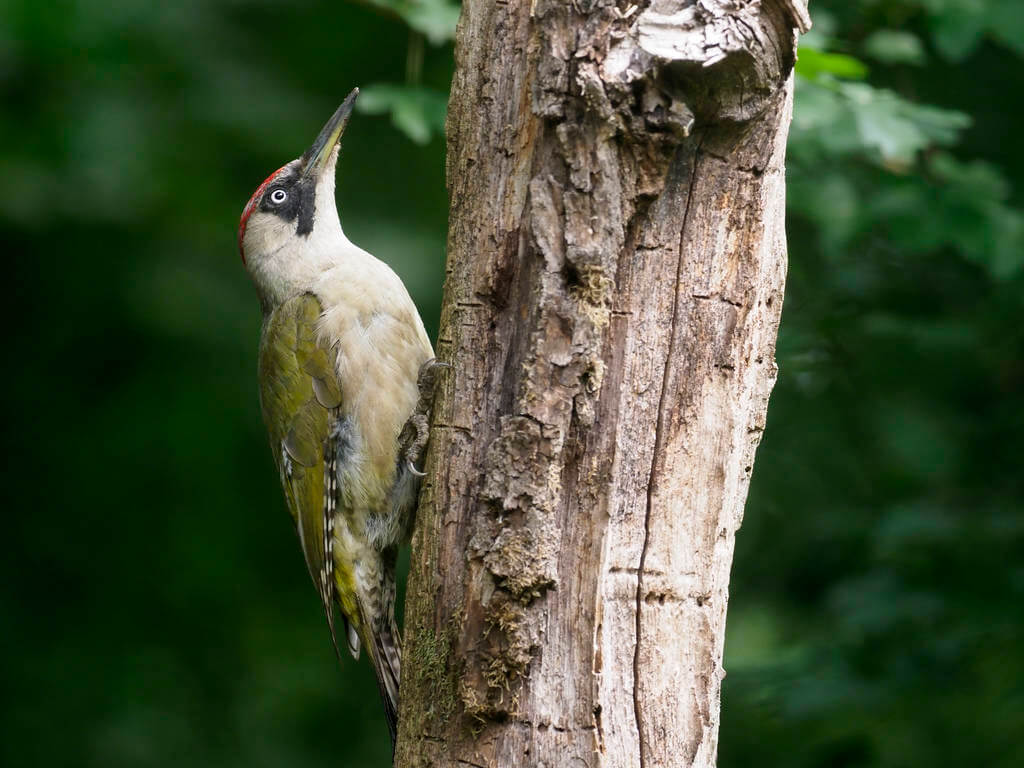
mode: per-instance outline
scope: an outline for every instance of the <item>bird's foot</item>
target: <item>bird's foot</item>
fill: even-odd
[[[435,387],[440,369],[450,369],[452,364],[439,361],[435,358],[430,358],[421,365],[417,378],[417,384],[420,394],[420,399],[416,409],[428,412],[432,407],[435,395]]]
[[[429,435],[429,424],[425,414],[415,412],[408,420],[403,428],[400,438],[401,449],[405,464],[410,473],[418,477],[422,477],[426,474],[417,468],[417,464],[422,457]]]
[[[431,358],[421,365],[417,378],[417,385],[420,395],[416,408],[405,424],[399,436],[400,453],[409,471],[418,477],[423,477],[425,473],[416,468],[422,458],[429,436],[429,418],[435,398],[435,389],[439,371],[444,368],[451,368],[450,364]]]

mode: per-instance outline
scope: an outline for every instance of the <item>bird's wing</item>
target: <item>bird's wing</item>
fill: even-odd
[[[322,313],[320,301],[312,294],[303,294],[287,301],[272,312],[265,322],[260,347],[260,396],[262,409],[289,509],[294,520],[307,566],[320,595],[336,648],[333,608],[336,576],[351,576],[336,573],[332,549],[334,516],[339,497],[336,464],[342,395],[329,351],[317,338],[317,323]]]

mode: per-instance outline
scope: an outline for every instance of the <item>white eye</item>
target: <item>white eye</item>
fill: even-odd
[[[272,203],[278,204],[283,203],[287,198],[287,192],[282,189],[276,189],[271,192],[270,199]]]

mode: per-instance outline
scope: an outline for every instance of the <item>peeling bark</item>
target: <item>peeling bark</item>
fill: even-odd
[[[656,0],[633,7],[602,0],[465,0],[457,37],[456,70],[448,116],[449,262],[437,356],[454,364],[439,393],[413,545],[397,766],[712,766],[715,761],[729,568],[776,366],[773,359],[785,274],[783,157],[791,107],[795,30],[807,28],[806,4],[795,0]]]

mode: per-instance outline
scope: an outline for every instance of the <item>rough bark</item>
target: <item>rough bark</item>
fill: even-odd
[[[603,0],[465,0],[457,37],[456,70],[448,116],[449,258],[438,355],[453,365],[439,392],[414,542],[407,609],[397,766],[568,766],[712,766],[716,756],[724,627],[732,552],[776,369],[773,357],[785,274],[783,157],[791,106],[795,29],[807,27],[806,3],[778,0],[657,0],[634,7]]]

